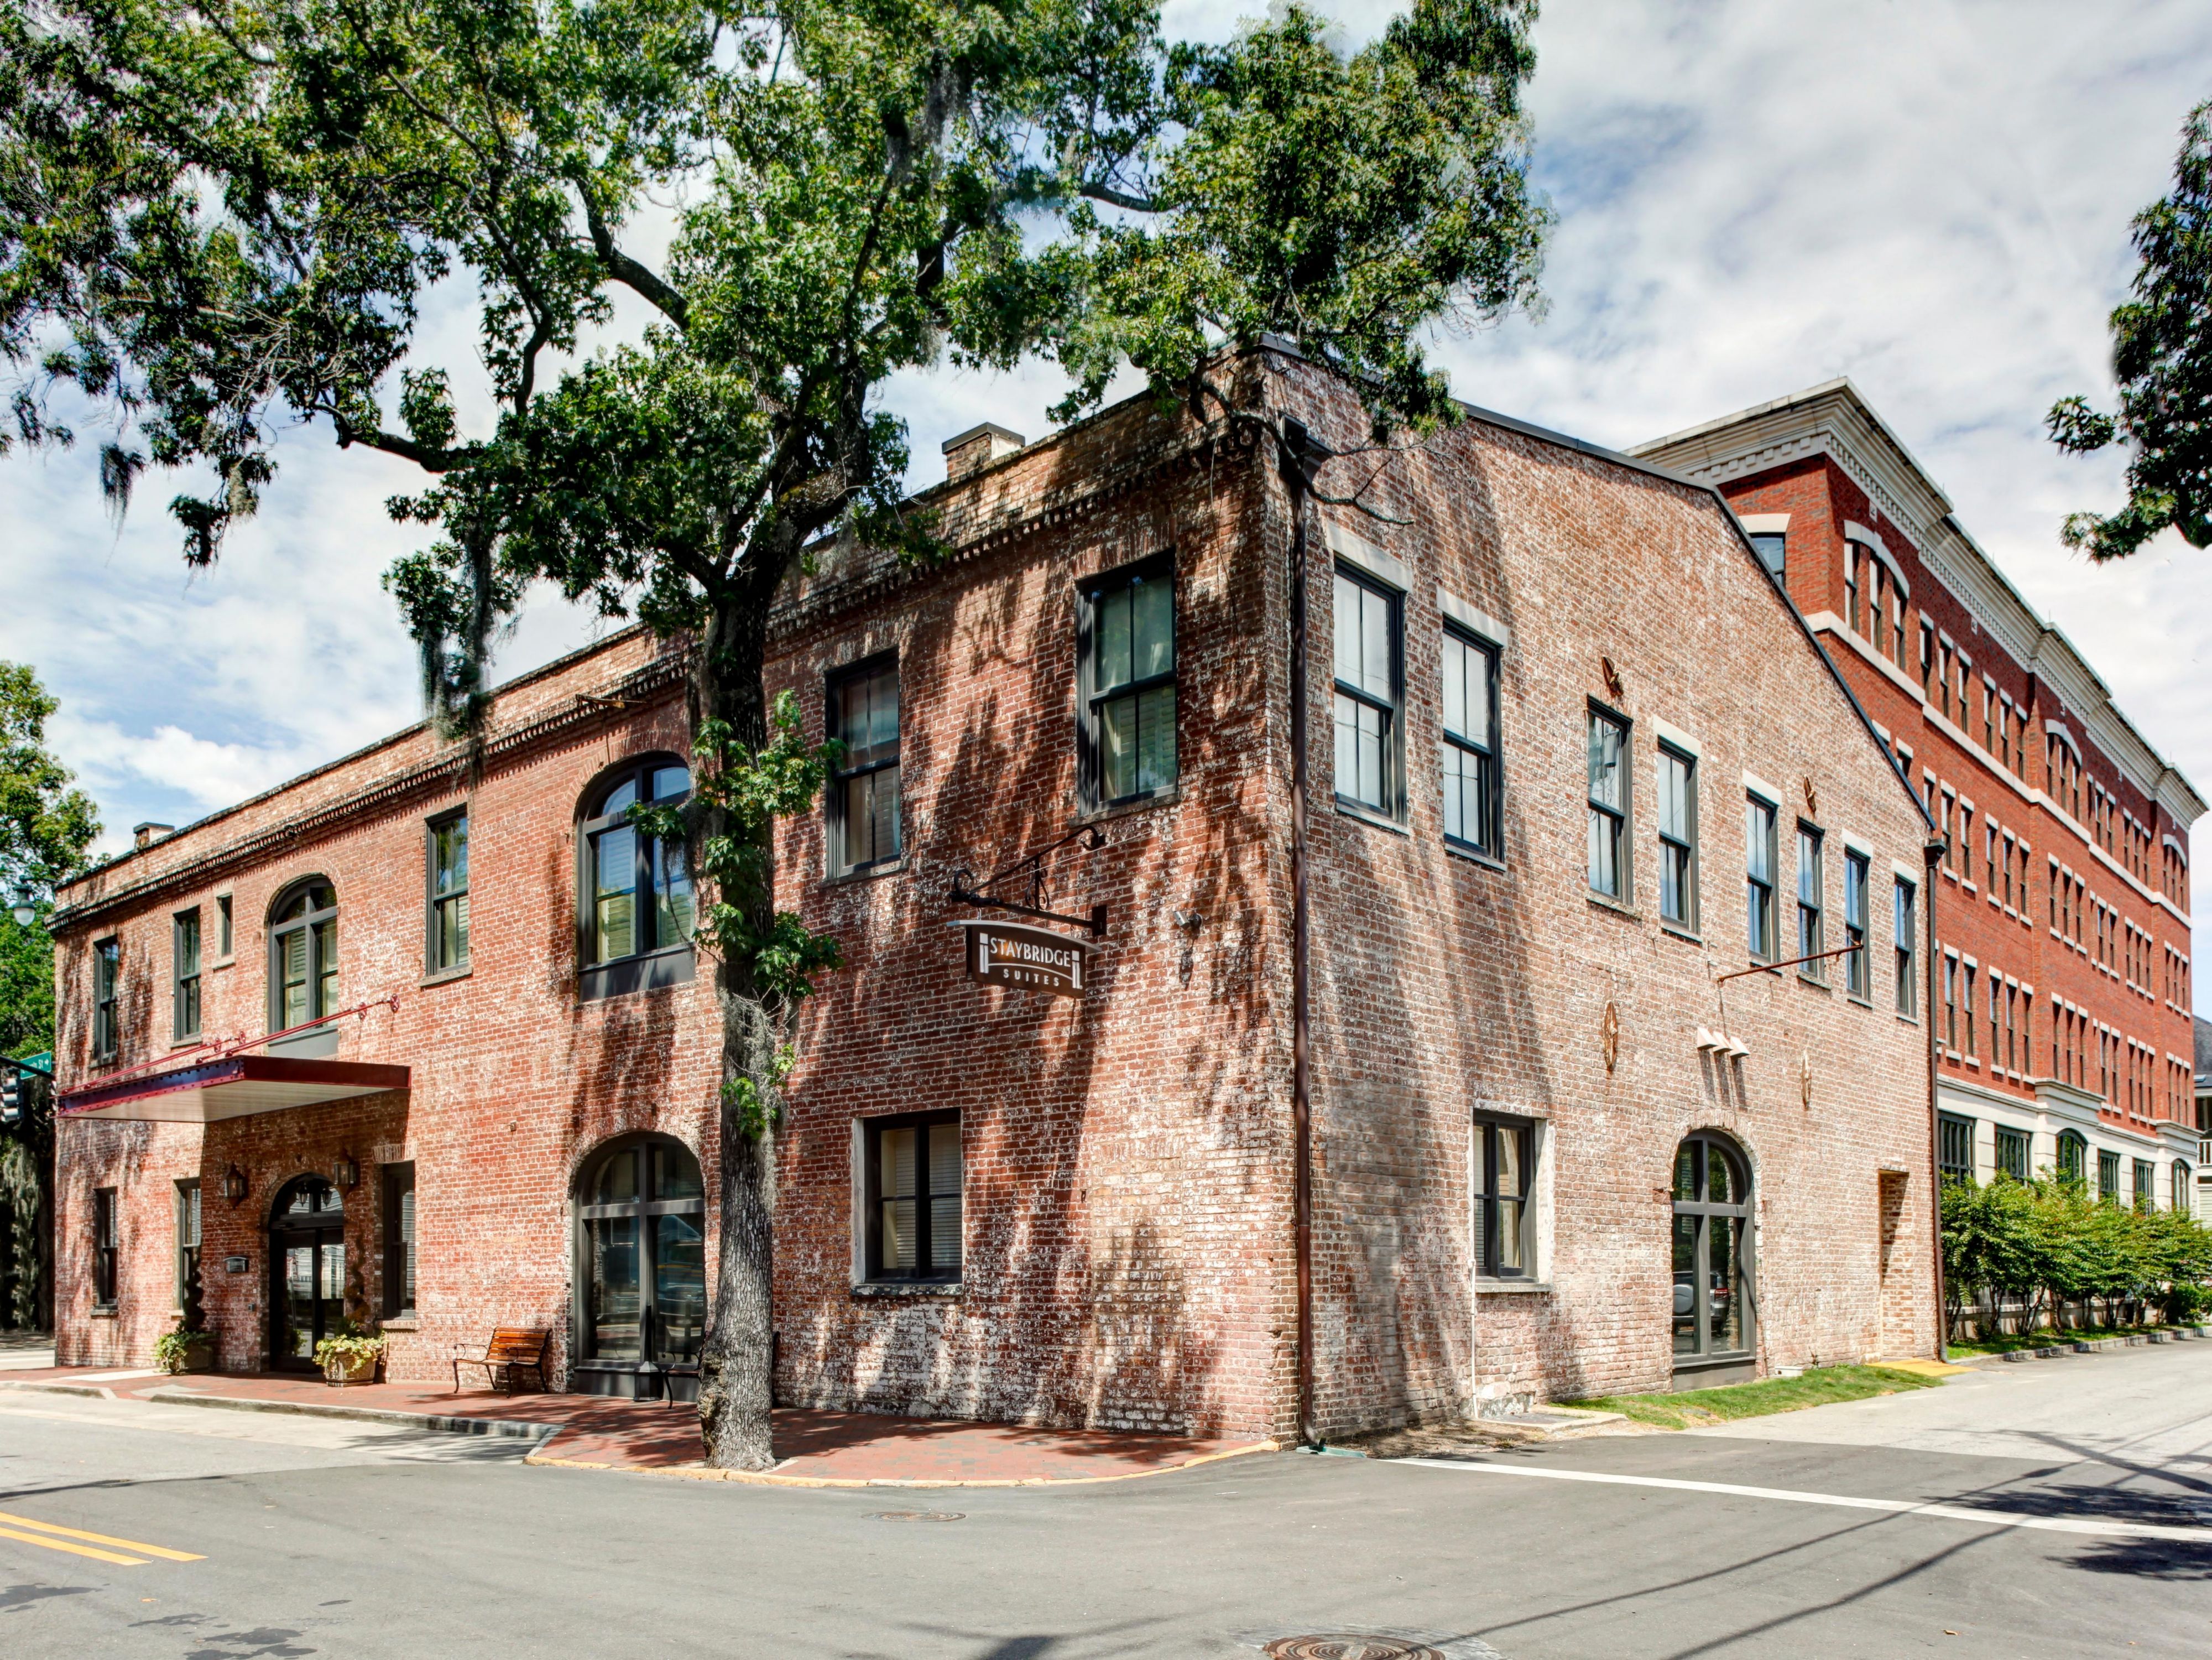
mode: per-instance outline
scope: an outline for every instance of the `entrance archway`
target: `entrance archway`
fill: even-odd
[[[1674,1371],[1686,1386],[1698,1386],[1755,1372],[1754,1290],[1752,1274],[1753,1201],[1749,1163],[1735,1143],[1715,1133],[1701,1132],[1687,1136],[1677,1149],[1672,1191],[1672,1343]]]
[[[343,1317],[345,1274],[343,1195],[325,1179],[311,1175],[296,1177],[281,1190],[271,1210],[270,1224],[270,1366],[273,1371],[315,1371],[314,1349],[322,1338],[335,1331]]]
[[[696,1398],[697,1359],[705,1329],[705,1199],[699,1163],[687,1147],[665,1134],[621,1137],[596,1151],[580,1172],[576,1204],[575,1344],[572,1387],[584,1393],[650,1397],[666,1392],[680,1399]]]

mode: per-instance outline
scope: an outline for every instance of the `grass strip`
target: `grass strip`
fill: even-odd
[[[1617,1412],[1637,1422],[1672,1429],[1693,1428],[1737,1420],[1938,1386],[1942,1380],[1887,1368],[1858,1365],[1839,1365],[1808,1369],[1798,1377],[1770,1379],[1697,1390],[1599,1397],[1562,1402],[1565,1406]]]

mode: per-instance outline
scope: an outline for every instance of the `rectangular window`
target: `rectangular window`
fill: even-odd
[[[1786,533],[1761,532],[1752,534],[1749,538],[1755,553],[1766,570],[1778,578],[1783,576],[1786,569]]]
[[[179,1042],[199,1036],[202,1028],[201,912],[197,907],[173,915],[173,1038]]]
[[[431,973],[457,970],[469,964],[469,817],[465,810],[431,821],[427,827],[428,912],[426,921],[426,968]]]
[[[1747,903],[1747,941],[1748,952],[1755,958],[1771,961],[1775,957],[1775,915],[1776,812],[1774,806],[1756,796],[1748,796],[1746,812]]]
[[[2000,1125],[1996,1127],[1995,1146],[1996,1171],[2000,1174],[2024,1183],[2028,1178],[2030,1150],[2029,1132]]]
[[[200,1262],[201,1243],[201,1187],[198,1180],[179,1180],[174,1185],[175,1235],[174,1291],[176,1309],[182,1316],[180,1329],[190,1331],[202,1329],[203,1302]]]
[[[410,1162],[386,1164],[381,1167],[382,1205],[382,1304],[385,1317],[414,1317],[416,1307],[416,1198],[415,1165]]]
[[[1174,788],[1178,782],[1177,716],[1174,572],[1171,560],[1160,559],[1098,579],[1085,589],[1078,622],[1083,700],[1085,786],[1091,805],[1100,806],[1143,800]],[[878,859],[889,858],[878,841],[871,843]]]
[[[1964,1054],[1971,1059],[1976,1056],[1978,1050],[1977,1039],[1976,966],[1970,962],[1962,966],[1961,1003],[1965,1030]]]
[[[99,1187],[93,1193],[93,1275],[94,1304],[101,1309],[113,1308],[118,1300],[118,1242],[117,1189]]]
[[[1960,965],[1954,954],[1946,953],[1941,964],[1942,985],[1941,1041],[1943,1047],[1955,1054],[1958,1049],[1958,1023],[1957,984]]]
[[[1592,892],[1625,902],[1630,898],[1630,846],[1629,831],[1630,785],[1628,725],[1625,720],[1594,706],[1588,712],[1587,743],[1588,880]]]
[[[1530,1125],[1479,1120],[1475,1124],[1474,1175],[1477,1185],[1474,1230],[1475,1271],[1479,1277],[1499,1279],[1529,1278],[1534,1268],[1533,1186],[1534,1134]]]
[[[1893,943],[1896,1010],[1900,1015],[1912,1016],[1917,1008],[1915,980],[1917,957],[1917,886],[1905,879],[1897,878],[1893,888]]]
[[[2146,1211],[2153,1208],[2153,1188],[2154,1165],[2148,1161],[2136,1159],[2133,1161],[2133,1204],[2138,1211]]]
[[[217,954],[219,959],[228,961],[234,954],[233,895],[226,893],[217,895],[215,901],[217,922]]]
[[[94,948],[93,1060],[96,1062],[112,1061],[117,1057],[118,1043],[119,939],[112,937],[95,942]]]
[[[1660,909],[1662,919],[1693,932],[1698,926],[1697,769],[1694,757],[1662,742],[1658,750],[1658,832],[1660,866]]]
[[[951,1282],[960,1278],[962,1237],[962,1158],[959,1115],[953,1112],[864,1121],[867,1225],[866,1260],[869,1280]]]
[[[1973,1174],[1972,1145],[1974,1122],[1946,1113],[1939,1116],[1940,1136],[1939,1177],[1943,1180],[1972,1180]]]
[[[1441,750],[1443,825],[1447,839],[1496,858],[1504,857],[1500,831],[1502,794],[1498,760],[1499,726],[1498,692],[1499,655],[1497,648],[1447,626],[1443,637],[1442,670],[1443,714]]]
[[[1870,964],[1868,953],[1869,861],[1867,856],[1847,848],[1845,853],[1844,921],[1847,944],[1852,950],[1844,960],[1848,994],[1863,1000],[1870,998]]]
[[[900,688],[896,660],[860,666],[831,680],[825,727],[844,749],[829,784],[830,874],[845,874],[893,862],[902,854],[900,787]],[[1088,729],[1103,740],[1103,769],[1092,797],[1098,803],[1135,798],[1174,781],[1175,743],[1171,582],[1157,581],[1121,587],[1094,601],[1092,686],[1131,667],[1128,619],[1135,611],[1149,626],[1155,611],[1166,610],[1168,678],[1133,693],[1121,692],[1121,679],[1094,695]],[[1165,770],[1132,764],[1127,738],[1147,733],[1164,746]],[[1104,660],[1097,649],[1102,635],[1112,635],[1116,657]],[[1146,725],[1144,699],[1152,698],[1151,726]]]
[[[1817,828],[1800,821],[1796,836],[1797,878],[1797,921],[1796,955],[1800,958],[1814,957],[1824,950],[1824,903],[1823,835]],[[1825,981],[1828,969],[1825,959],[1802,963],[1799,972],[1808,977]]]
[[[2099,1179],[2098,1197],[2106,1202],[2117,1204],[2121,1198],[2121,1157],[2117,1152],[2100,1149],[2098,1156]]]
[[[1847,625],[1851,631],[1866,638],[1868,631],[1863,610],[1860,572],[1862,556],[1856,545],[1847,542],[1844,546],[1844,574]]]
[[[1335,792],[1340,800],[1395,818],[1401,815],[1404,800],[1401,785],[1401,601],[1397,594],[1340,566],[1334,580],[1334,732]]]

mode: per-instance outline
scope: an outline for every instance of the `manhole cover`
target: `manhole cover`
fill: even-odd
[[[1277,1660],[1446,1660],[1442,1651],[1419,1642],[1387,1635],[1334,1633],[1281,1638],[1265,1644],[1262,1651]]]
[[[894,1522],[940,1523],[958,1521],[964,1518],[964,1513],[933,1511],[894,1511],[870,1513],[870,1518]]]

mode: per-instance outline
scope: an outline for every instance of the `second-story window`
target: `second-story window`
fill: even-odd
[[[173,1038],[179,1042],[198,1036],[202,1029],[202,952],[200,910],[197,906],[173,916]]]
[[[1771,961],[1775,957],[1775,921],[1776,810],[1772,805],[1756,796],[1747,796],[1746,819],[1747,897],[1747,946],[1752,958]]]
[[[1402,812],[1401,616],[1400,596],[1339,566],[1334,579],[1334,790],[1340,800],[1395,818]]]
[[[1629,729],[1626,721],[1594,705],[1588,712],[1587,761],[1588,783],[1588,880],[1592,892],[1624,902],[1630,898],[1630,809]]]
[[[1163,559],[1101,578],[1085,591],[1079,622],[1084,782],[1090,803],[1096,807],[1146,799],[1176,787],[1179,779],[1173,564]]]
[[[270,924],[270,1030],[281,1031],[305,1025],[337,1011],[338,989],[337,918],[334,889],[320,879],[311,879],[287,891],[272,910]]]
[[[1441,755],[1444,833],[1448,840],[1495,857],[1504,856],[1499,829],[1501,787],[1498,756],[1499,721],[1497,699],[1499,655],[1495,647],[1447,626],[1443,641],[1443,733]]]
[[[1696,762],[1691,755],[1662,741],[1658,750],[1657,799],[1660,870],[1660,909],[1662,919],[1688,930],[1697,927],[1697,818]]]
[[[694,903],[684,845],[646,833],[630,820],[631,809],[644,804],[662,808],[679,804],[688,796],[691,782],[687,767],[666,757],[644,757],[601,781],[580,829],[585,855],[586,908],[584,929],[586,965],[599,966],[686,944],[691,934]]]
[[[1914,977],[1917,957],[1917,885],[1901,877],[1895,879],[1893,904],[1893,927],[1895,984],[1895,1006],[1898,1014],[1911,1017],[1917,1012],[1917,994]]]
[[[897,860],[902,849],[900,802],[900,700],[896,660],[881,660],[844,672],[831,680],[828,696],[828,730],[844,747],[828,792],[832,875],[865,870]]]
[[[1797,925],[1796,956],[1802,958],[1814,957],[1824,950],[1824,876],[1822,859],[1822,835],[1819,830],[1801,821],[1797,828]],[[1826,962],[1816,960],[1801,964],[1801,972],[1813,978],[1826,979]]]
[[[1844,861],[1844,922],[1847,945],[1852,949],[1845,960],[1847,992],[1855,998],[1864,999],[1870,997],[1870,965],[1868,951],[1869,860],[1866,855],[1846,848]]]
[[[428,872],[427,967],[432,973],[460,970],[470,962],[469,915],[469,818],[465,810],[432,821],[427,830]]]
[[[93,1032],[93,1058],[96,1062],[114,1060],[118,1050],[119,939],[112,937],[97,941],[93,947],[94,1009]]]

